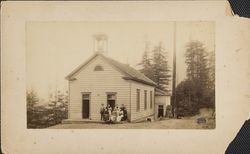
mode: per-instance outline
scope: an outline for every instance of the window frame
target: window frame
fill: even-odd
[[[147,110],[147,105],[148,101],[147,96],[147,90],[144,90],[144,110]]]
[[[117,94],[117,92],[106,92],[107,100],[116,100]],[[109,99],[108,97],[109,95],[113,95],[115,97],[113,99]]]
[[[153,93],[154,92],[150,91],[150,109],[154,108],[153,107]]]
[[[140,100],[141,102],[140,95],[140,89],[136,89],[136,111],[140,111]]]

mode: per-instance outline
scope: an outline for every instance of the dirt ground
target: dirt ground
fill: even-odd
[[[130,123],[111,124],[97,123],[91,123],[71,124],[61,124],[54,126],[53,126],[48,129],[214,129],[215,127],[215,120],[212,116],[212,112],[213,111],[204,109],[203,111],[202,109],[200,114],[192,117],[185,117],[181,119],[164,119],[151,122]],[[197,123],[197,119],[199,118],[202,117],[206,119],[206,123],[199,124]]]

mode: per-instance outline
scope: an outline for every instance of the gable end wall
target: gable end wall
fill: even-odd
[[[119,106],[123,103],[127,108],[129,112],[130,105],[130,90],[129,81],[122,79],[124,75],[113,67],[100,57],[96,57],[77,73],[73,77],[77,79],[73,81],[69,81],[70,104],[69,105],[69,119],[82,119],[82,93],[86,92],[90,92],[90,118],[93,120],[100,120],[100,115],[99,111],[102,103],[106,105],[107,100],[107,96],[106,92],[116,92],[116,102]],[[94,67],[97,65],[101,65],[104,69],[104,71],[94,71]]]

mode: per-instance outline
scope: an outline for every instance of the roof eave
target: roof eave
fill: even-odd
[[[154,83],[146,82],[146,81],[135,78],[131,77],[123,77],[123,79],[127,80],[131,80],[142,83],[152,86],[156,86],[156,84]]]
[[[80,70],[93,59],[100,54],[96,53],[93,55],[83,63],[80,65],[69,74],[65,77],[66,80],[70,80],[70,78],[76,74],[78,71],[79,73],[79,69]]]

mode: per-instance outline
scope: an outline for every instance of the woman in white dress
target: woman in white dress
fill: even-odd
[[[118,112],[118,114],[116,120],[118,122],[120,122],[123,117],[123,111],[119,109]]]
[[[111,121],[111,117],[112,109],[110,105],[108,104],[107,108],[108,110],[109,117],[109,121]]]

